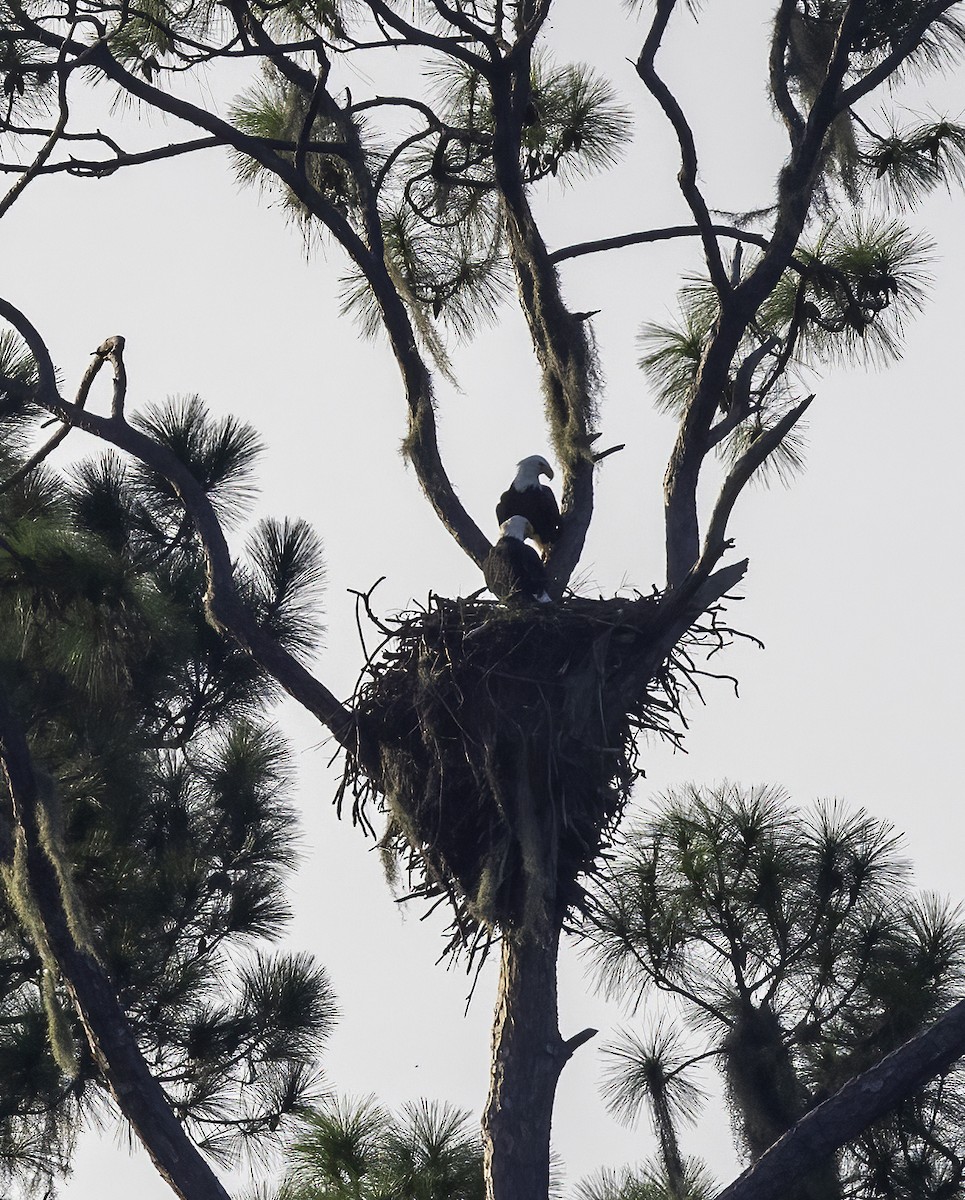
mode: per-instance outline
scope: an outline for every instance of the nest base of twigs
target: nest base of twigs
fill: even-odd
[[[426,609],[401,616],[385,627],[381,652],[369,661],[354,702],[369,748],[367,756],[349,753],[338,804],[351,797],[353,819],[373,829],[374,807],[387,818],[380,846],[408,883],[408,895],[450,902],[455,917],[452,948],[477,945],[495,929],[534,928],[582,906],[581,877],[592,868],[616,827],[640,769],[637,750],[641,732],[680,739],[679,658],[653,650],[659,598],[570,600],[558,605],[507,606],[481,600],[432,599]]]

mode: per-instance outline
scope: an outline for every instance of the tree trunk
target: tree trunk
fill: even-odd
[[[778,1018],[767,1003],[757,1007],[749,1003],[740,1008],[724,1046],[726,1073],[731,1097],[741,1121],[744,1137],[752,1159],[757,1160],[804,1116],[810,1097],[798,1076]],[[814,1163],[812,1169],[802,1171],[785,1185],[784,1200],[840,1200],[842,1189],[836,1162],[830,1158]]]
[[[501,967],[494,1021],[492,1067],[490,1090],[483,1121],[486,1184],[488,1200],[546,1200],[549,1187],[550,1131],[555,1092],[560,1073],[572,1050],[561,1038],[558,1027],[557,992],[557,959],[560,931],[547,920],[543,929],[503,933]]]

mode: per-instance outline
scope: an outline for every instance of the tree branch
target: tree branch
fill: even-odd
[[[752,443],[731,469],[720,491],[709,525],[702,554],[695,569],[699,573],[709,573],[727,548],[726,525],[738,497],[751,476],[782,441],[789,431],[801,419],[814,398],[812,394],[795,406],[771,427],[763,431]]]
[[[702,236],[702,230],[698,225],[688,226],[681,225],[637,232],[580,243],[554,251],[549,254],[549,261],[554,264],[574,258],[633,245],[657,242],[679,238]],[[766,236],[731,226],[714,224],[710,227],[713,234],[758,246],[766,250],[771,243]]]
[[[700,365],[693,396],[684,414],[665,477],[665,511],[668,584],[679,586],[697,561],[701,550],[696,498],[702,463],[710,446],[710,427],[725,391],[733,359],[756,312],[791,262],[807,217],[821,166],[825,137],[838,112],[839,92],[849,63],[851,47],[865,0],[850,0],[841,17],[825,80],[810,110],[803,134],[793,143],[791,155],[779,178],[777,214],[769,245],[750,274],[730,292]],[[673,0],[661,0],[657,15],[669,13]]]
[[[754,374],[761,362],[780,345],[780,340],[775,336],[771,336],[745,358],[738,370],[734,382],[730,409],[726,415],[710,429],[708,443],[711,448],[717,445],[740,425],[751,413],[751,391]]]
[[[205,555],[207,582],[205,605],[209,623],[241,646],[281,687],[326,726],[341,745],[358,748],[359,731],[354,715],[316,678],[255,621],[241,599],[235,583],[232,560],[218,517],[203,487],[173,453],[117,417],[105,418],[62,400],[57,389],[54,370],[44,342],[27,317],[8,302],[0,298],[0,315],[21,334],[37,362],[41,381],[36,402],[62,420],[131,455],[171,484],[193,521]]]
[[[788,130],[792,144],[796,144],[803,135],[805,123],[788,90],[785,62],[790,33],[791,22],[796,12],[796,0],[782,0],[775,18],[769,56],[769,77],[772,96]]]
[[[62,49],[57,67],[58,73],[58,117],[50,134],[33,161],[0,201],[0,218],[2,218],[22,193],[33,178],[40,174],[46,162],[65,130],[69,117],[69,109],[67,97],[67,83],[68,73],[64,65],[65,53]]]
[[[929,1028],[881,1060],[876,1066],[849,1081],[833,1096],[816,1107],[779,1139],[758,1161],[718,1195],[717,1200],[771,1200],[784,1192],[791,1181],[805,1177],[815,1168],[929,1081],[950,1068],[965,1052],[965,1001],[961,1001]]]
[[[532,0],[528,3],[523,0],[519,7],[525,10],[521,28],[517,28],[517,38],[511,52],[512,55],[528,58],[536,39],[549,16],[553,0]]]
[[[593,511],[592,413],[592,357],[583,321],[567,309],[560,290],[559,279],[528,201],[520,163],[520,134],[524,99],[529,94],[530,64],[527,58],[514,60],[511,67],[504,62],[491,80],[494,126],[493,163],[506,223],[510,257],[517,279],[520,301],[541,370],[548,423],[563,473],[563,487],[560,530],[547,564],[549,594],[559,599],[580,557]]]
[[[448,4],[443,0],[432,0],[433,6],[437,12],[463,33],[484,46],[492,59],[499,57],[499,48],[492,35],[482,27]]]
[[[919,45],[929,26],[943,13],[961,0],[933,0],[909,25],[904,34],[885,57],[859,81],[841,93],[838,111],[843,111],[888,79]]]
[[[692,131],[677,100],[656,72],[654,60],[677,0],[657,0],[657,12],[636,64],[637,73],[663,110],[675,130],[681,153],[681,167],[678,177],[680,189],[694,216],[702,241],[710,278],[720,297],[722,307],[731,289],[714,233],[709,211],[697,184],[697,153]]]
[[[491,64],[485,58],[467,49],[461,39],[439,37],[407,22],[381,0],[365,0],[371,11],[389,27],[400,33],[413,44],[430,48],[459,59],[485,76]]]
[[[320,192],[290,162],[267,146],[263,139],[246,135],[221,119],[136,77],[113,57],[105,41],[89,49],[72,42],[71,53],[86,53],[88,62],[130,93],[155,107],[203,129],[255,160],[286,184],[311,213],[324,223],[370,282],[404,381],[410,424],[405,446],[425,493],[443,523],[466,552],[480,567],[491,544],[462,505],[444,468],[439,453],[430,375],[418,351],[415,335],[404,303],[389,274],[374,191],[360,144],[342,149],[352,168],[361,193],[366,242],[353,227],[343,212]],[[31,22],[30,31],[44,44],[60,49],[65,43]],[[305,71],[311,89],[315,88],[316,78]],[[347,122],[346,135],[351,135],[354,128]]]
[[[69,870],[69,864],[57,864],[40,831],[43,801],[24,732],[0,689],[0,753],[8,794],[9,813],[3,815],[2,857],[6,886],[27,889],[40,918],[39,928],[26,930],[41,956],[51,955],[70,993],[93,1056],[118,1107],[143,1144],[158,1171],[182,1200],[229,1200],[229,1196],[173,1114],[161,1086],[150,1073],[108,974],[90,947],[78,943],[72,930],[76,915],[68,912],[57,870]]]

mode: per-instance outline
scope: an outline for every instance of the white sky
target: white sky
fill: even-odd
[[[737,646],[720,666],[740,679],[740,700],[726,683],[708,683],[705,707],[692,703],[686,756],[659,744],[647,748],[639,805],[677,781],[783,782],[801,804],[837,795],[903,829],[921,886],[960,897],[963,634],[961,322],[965,313],[963,198],[939,195],[913,214],[939,240],[931,301],[908,333],[905,360],[882,373],[837,369],[816,383],[807,471],[787,490],[749,489],[731,521],[738,553],[752,559],[734,622],[766,643],[765,652]],[[0,225],[4,294],[40,326],[71,392],[96,345],[113,333],[126,335],[131,407],[176,393],[198,392],[216,412],[232,411],[256,424],[268,445],[261,472],[264,511],[308,517],[324,538],[329,568],[328,635],[318,672],[336,692],[348,696],[361,663],[349,588],[365,589],[384,574],[375,602],[389,612],[433,592],[464,595],[482,585],[477,571],[440,527],[399,455],[405,415],[397,373],[384,343],[365,343],[337,313],[338,249],[306,256],[299,236],[264,199],[238,188],[220,153],[98,181],[40,180]],[[421,1096],[451,1100],[479,1113],[486,1095],[494,963],[484,972],[465,1016],[466,976],[437,966],[441,923],[402,917],[383,884],[377,857],[359,833],[335,818],[325,732],[292,707],[282,717],[298,751],[306,860],[294,888],[293,947],[312,950],[330,971],[343,1013],[326,1065],[333,1086],[394,1104]],[[636,363],[639,325],[670,316],[680,272],[699,268],[695,247],[678,244],[639,248],[564,265],[566,295],[575,309],[602,309],[595,326],[605,373],[600,444],[628,443],[599,469],[597,516],[581,567],[604,594],[624,584],[647,590],[662,574],[661,479],[673,427],[653,410]],[[714,207],[736,210],[769,204],[785,145],[764,94],[766,0],[707,4],[699,27],[680,12],[658,63],[693,119],[706,194]],[[689,220],[675,187],[676,144],[631,70],[642,36],[619,4],[558,0],[553,27],[561,56],[594,62],[612,77],[640,117],[640,131],[622,169],[566,193],[549,184],[538,200],[550,246]],[[455,355],[462,392],[440,386],[440,437],[451,476],[472,514],[493,534],[492,505],[522,455],[547,452],[538,385],[521,318],[508,307],[498,326]],[[648,1131],[623,1131],[602,1111],[593,1042],[565,1068],[559,1093],[554,1141],[571,1183],[599,1165],[619,1166],[651,1152]],[[131,1156],[110,1135],[82,1140],[67,1200],[160,1199],[170,1194],[140,1153]],[[571,951],[560,964],[563,1036],[592,1024],[606,1035],[623,1017],[593,995]],[[725,1183],[735,1169],[725,1123],[718,1110],[685,1140],[685,1149],[708,1156]],[[965,97],[961,75],[928,92],[935,109],[961,119]],[[153,117],[152,138],[171,141],[179,132]],[[351,89],[361,99],[367,80],[358,74]]]

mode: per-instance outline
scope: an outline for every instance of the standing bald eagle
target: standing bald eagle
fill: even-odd
[[[501,527],[511,516],[524,516],[534,531],[531,536],[546,557],[558,533],[560,513],[556,499],[551,489],[540,481],[540,476],[554,478],[554,472],[546,459],[537,454],[519,461],[516,475],[511,485],[501,496],[496,508],[496,518]]]
[[[551,600],[545,589],[546,577],[542,561],[536,551],[525,543],[533,534],[532,526],[525,517],[515,514],[501,524],[501,537],[490,551],[482,565],[488,589],[501,600],[531,600],[548,604]]]

